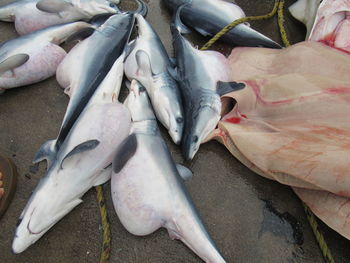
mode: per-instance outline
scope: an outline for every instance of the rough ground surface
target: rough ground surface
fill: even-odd
[[[289,188],[257,176],[233,158],[225,148],[216,142],[211,142],[202,146],[196,157],[189,165],[196,175],[186,185],[210,233],[228,262],[311,262],[324,262],[309,226],[300,202]],[[94,188],[83,197],[84,202],[75,209],[56,225],[35,244],[22,254],[14,255],[11,251],[11,244],[17,220],[29,197],[45,170],[45,165],[41,164],[38,170],[30,163],[39,146],[48,139],[55,138],[62,120],[68,100],[54,78],[38,84],[6,91],[0,98],[0,152],[12,158],[18,167],[20,177],[15,198],[7,213],[0,221],[0,263],[41,262],[49,263],[60,262],[98,262],[102,243],[102,232]],[[112,245],[111,262],[169,262],[201,262],[201,260],[180,242],[171,240],[165,230],[160,230],[147,237],[136,237],[128,233],[121,225],[113,209],[110,194],[110,185],[106,183],[105,187],[112,234]],[[149,10],[148,19],[154,26],[170,52],[172,52],[169,28],[169,14],[160,0],[149,0]],[[349,242],[322,224],[321,227],[337,262],[349,262],[350,257]],[[273,4],[273,0],[237,0],[248,15],[268,13]],[[253,27],[280,42],[276,19],[251,24]],[[287,30],[293,43],[303,40],[304,28],[299,23],[287,16]],[[16,34],[12,24],[0,23],[0,41],[15,38]],[[171,143],[168,136],[164,133],[176,160],[182,162],[179,149]],[[228,54],[231,48],[215,44],[216,49]],[[194,43],[199,46],[206,41],[202,37],[194,36]],[[128,0],[124,0],[123,6],[130,7]],[[286,0],[287,7],[295,0]],[[8,0],[1,0],[1,4],[11,2]]]

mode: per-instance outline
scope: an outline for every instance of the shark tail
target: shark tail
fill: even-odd
[[[222,256],[216,246],[214,242],[207,231],[200,218],[195,208],[189,203],[184,210],[188,212],[182,213],[182,217],[174,216],[170,218],[167,222],[165,226],[167,229],[171,238],[174,239],[179,239],[203,260],[208,263],[225,263],[226,261]]]
[[[264,35],[253,29],[247,25],[243,24],[240,24],[232,29],[222,37],[224,41],[225,41],[236,44],[237,45],[254,47],[259,46],[270,48],[281,48],[281,45]]]
[[[56,140],[50,140],[41,145],[32,162],[36,164],[44,160],[47,160],[47,170],[51,165],[52,163],[55,158],[56,154]]]
[[[12,4],[3,5],[5,6],[0,6],[0,21],[9,22],[14,22],[15,18],[15,8],[16,8],[14,3],[10,3]]]

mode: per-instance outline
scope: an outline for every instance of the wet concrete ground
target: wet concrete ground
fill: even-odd
[[[290,188],[262,178],[252,172],[232,157],[226,149],[216,142],[210,142],[202,146],[196,157],[189,165],[195,176],[186,185],[209,231],[223,255],[230,262],[324,262],[307,221],[300,202]],[[14,159],[19,171],[19,182],[15,198],[6,214],[0,221],[0,262],[8,263],[17,262],[98,262],[102,244],[102,232],[94,188],[83,197],[84,202],[67,215],[35,244],[22,254],[14,255],[11,251],[11,244],[17,220],[29,197],[46,169],[44,163],[37,169],[30,163],[39,146],[45,141],[56,137],[68,102],[68,97],[64,94],[54,78],[37,84],[7,91],[0,97],[0,152]],[[136,237],[130,234],[123,228],[114,212],[110,196],[110,187],[109,183],[104,186],[106,195],[112,234],[111,262],[202,262],[199,258],[180,242],[171,240],[165,230],[160,230],[146,237]],[[149,10],[148,19],[156,29],[171,54],[171,37],[169,31],[169,14],[160,0],[149,0]],[[350,262],[350,243],[321,223],[321,228],[337,262]],[[264,14],[270,11],[274,0],[257,1],[253,0],[236,0],[248,15]],[[252,23],[253,27],[280,42],[276,18],[266,21]],[[303,40],[304,29],[299,23],[287,16],[287,31],[293,43]],[[0,23],[0,42],[16,37],[13,24]],[[183,162],[179,149],[171,143],[168,136],[164,133],[176,161]],[[220,44],[214,47],[227,54],[231,48]],[[199,46],[205,42],[205,38],[194,36],[194,43]],[[288,0],[285,5],[289,6],[295,0]],[[11,1],[1,0],[1,4]]]

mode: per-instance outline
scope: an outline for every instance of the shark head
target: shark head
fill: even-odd
[[[129,88],[129,94],[124,103],[124,104],[129,110],[131,114],[132,120],[134,122],[144,121],[149,120],[155,120],[155,116],[149,99],[147,93],[146,89],[137,81],[133,79]]]
[[[146,51],[140,49],[135,53],[135,57],[137,64],[137,75],[143,79],[144,79],[145,86],[149,92],[156,115],[160,122],[167,128],[170,135],[176,144],[180,143],[182,136],[184,123],[183,114],[181,94],[180,93],[176,81],[171,77],[169,73],[165,72],[158,73],[153,71],[150,57]],[[144,21],[143,17],[139,15],[138,19]]]
[[[184,138],[182,144],[182,149],[185,160],[192,160],[195,155],[199,149],[201,143],[205,141],[205,140],[216,127],[219,120],[220,120],[220,116],[219,112],[215,109],[208,106],[206,106],[201,108],[198,112],[191,120],[187,120],[184,134]]]
[[[158,109],[157,114],[158,118],[164,126],[168,128],[169,135],[170,135],[173,141],[177,144],[181,142],[183,131],[184,125],[184,121],[181,96],[178,89],[177,84],[168,74],[160,74],[153,77],[154,96],[153,101],[154,107]]]
[[[36,191],[32,195],[28,202],[19,219],[12,246],[13,252],[17,254],[22,252],[39,239],[53,226],[62,218],[76,206],[82,202],[81,199],[75,197],[76,193],[73,196],[62,194],[62,191],[57,191],[57,184],[47,182],[47,177],[43,177]],[[40,187],[45,184],[45,187]]]

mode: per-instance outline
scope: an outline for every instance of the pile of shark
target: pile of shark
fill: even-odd
[[[162,227],[167,229],[171,238],[181,240],[205,262],[226,262],[208,233],[183,182],[192,177],[192,172],[183,165],[175,163],[158,127],[157,120],[166,128],[174,143],[180,145],[185,159],[190,161],[219,124],[221,117],[222,103],[220,97],[231,92],[240,91],[246,87],[245,83],[232,81],[230,63],[224,55],[215,51],[199,51],[183,35],[194,30],[204,36],[213,36],[229,23],[246,15],[238,5],[222,0],[163,0],[173,13],[171,28],[175,58],[170,58],[157,33],[146,20],[147,6],[142,0],[137,0],[138,8],[134,11],[123,11],[118,8],[119,0],[20,0],[0,7],[0,21],[13,22],[20,37],[0,44],[0,91],[36,83],[55,75],[58,82],[70,99],[58,136],[42,145],[34,158],[34,163],[47,160],[47,171],[32,194],[20,217],[12,246],[14,253],[21,253],[40,238],[63,217],[82,202],[82,196],[92,187],[103,184],[111,179],[112,196],[115,210],[122,224],[130,233],[140,236],[147,235]],[[261,47],[280,49],[280,45],[245,24],[240,24],[224,36],[221,40],[234,46]],[[123,104],[118,99],[123,82],[128,87],[129,93]],[[60,44],[80,40],[67,54]],[[137,25],[137,38],[130,40],[135,24]]]

